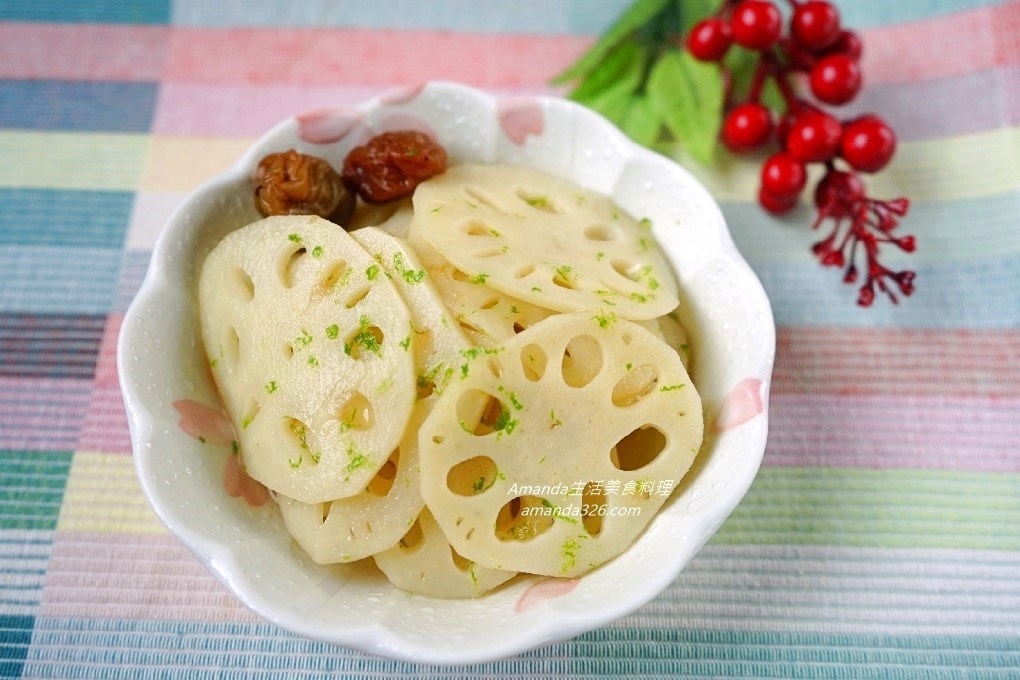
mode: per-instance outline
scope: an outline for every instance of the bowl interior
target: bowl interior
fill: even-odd
[[[315,112],[283,122],[258,141],[232,169],[195,192],[175,213],[157,243],[146,280],[125,318],[118,347],[118,361],[141,486],[161,519],[242,601],[269,620],[300,634],[400,659],[445,663],[492,660],[584,632],[634,610],[669,585],[745,494],[761,462],[767,429],[766,406],[776,337],[768,302],[758,281],[734,247],[717,206],[697,180],[671,162],[633,144],[601,117],[561,99],[500,100],[460,85],[433,83],[380,98],[357,108]],[[379,131],[409,127],[427,129],[446,147],[452,162],[503,162],[530,165],[610,195],[632,215],[652,218],[653,232],[673,266],[681,289],[681,319],[690,332],[694,358],[691,373],[705,404],[706,439],[695,465],[659,514],[627,553],[573,583],[522,576],[478,600],[443,601],[407,595],[389,585],[369,564],[317,566],[292,543],[272,502],[256,508],[226,494],[222,475],[232,447],[198,440],[182,431],[175,403],[184,399],[221,409],[207,366],[198,324],[196,282],[203,258],[224,235],[260,217],[252,206],[250,178],[259,159],[267,153],[295,148],[339,164],[349,148]]]

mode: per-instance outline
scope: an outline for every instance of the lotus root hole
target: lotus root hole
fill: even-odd
[[[547,358],[543,349],[538,344],[529,344],[521,349],[520,360],[525,377],[532,382],[537,382],[544,376],[547,364]]]
[[[399,462],[399,449],[394,451],[386,462],[369,482],[366,489],[370,494],[381,497],[388,495],[393,485]]]
[[[242,421],[242,428],[245,429],[251,425],[257,417],[261,408],[260,402],[254,399],[249,398],[246,404]]]
[[[447,474],[447,486],[451,492],[459,496],[473,496],[486,492],[495,482],[498,475],[498,469],[494,460],[486,456],[477,456],[456,464],[450,468]]]
[[[371,428],[374,424],[374,410],[371,402],[360,392],[356,392],[340,406],[337,412],[337,418],[341,432],[353,429],[358,430],[365,430]]]
[[[419,401],[428,398],[434,393],[436,386],[434,381],[423,376],[419,376],[416,386],[416,400]]]
[[[278,277],[282,286],[289,289],[293,286],[297,279],[300,270],[307,254],[307,249],[302,246],[298,246],[285,249],[282,253],[279,260],[277,270]]]
[[[506,254],[507,250],[503,247],[499,246],[491,246],[472,253],[475,258],[483,259],[500,256]]]
[[[606,497],[601,484],[596,485],[590,481],[584,488],[582,499],[582,523],[587,533],[592,536],[597,536],[601,533],[606,503]]]
[[[464,431],[477,436],[483,436],[499,431],[509,431],[516,423],[512,420],[510,411],[499,399],[480,390],[467,390],[458,399],[456,410],[460,426]]]
[[[590,240],[602,242],[615,240],[616,235],[613,229],[605,225],[599,224],[595,224],[587,227],[584,231],[584,236]]]
[[[517,269],[514,273],[514,277],[517,279],[524,279],[535,271],[535,265],[531,263],[526,263]]]
[[[610,451],[610,459],[614,466],[621,471],[637,471],[653,462],[665,448],[667,441],[665,436],[657,427],[646,425],[634,430],[619,441]]]
[[[484,236],[493,237],[498,233],[488,224],[482,220],[474,219],[466,221],[459,226],[466,235],[474,237]]]
[[[471,282],[471,278],[467,274],[462,271],[458,269],[454,269],[450,275],[453,280],[461,282]]]
[[[481,309],[488,310],[492,309],[498,305],[499,301],[499,297],[491,297],[484,302],[481,306]]]
[[[563,268],[557,268],[552,279],[552,283],[557,286],[569,290],[573,290],[577,289],[577,283],[575,275],[571,272]]]
[[[352,309],[364,300],[370,292],[371,287],[366,285],[366,286],[361,287],[351,293],[344,302],[344,306],[348,309]]]
[[[345,339],[345,350],[353,360],[362,360],[371,356],[381,356],[385,337],[383,332],[377,325],[368,325],[359,328]]]
[[[423,543],[424,539],[424,533],[420,524],[420,520],[416,519],[406,534],[402,537],[398,543],[399,547],[403,550],[413,550]]]
[[[515,334],[519,334],[525,330],[525,326],[518,322],[513,322],[512,329]]]
[[[231,365],[236,365],[240,356],[240,338],[234,326],[228,326],[225,332],[224,344],[220,349],[221,356]]]
[[[519,189],[517,193],[518,198],[537,210],[553,214],[557,214],[561,212],[558,205],[550,198],[548,194]]]
[[[328,290],[334,288],[345,276],[347,269],[347,263],[343,260],[337,260],[329,264],[324,270],[322,276],[321,285],[324,290]]]
[[[490,358],[487,362],[487,367],[489,371],[492,376],[498,379],[502,377],[503,370],[502,366],[498,360],[494,358]]]
[[[464,331],[470,335],[472,334],[485,335],[485,333],[475,326],[462,319],[458,321],[459,327]]]
[[[246,301],[252,300],[254,296],[254,284],[252,278],[246,270],[240,267],[236,267],[233,273],[234,279],[238,286],[240,292],[245,297]]]
[[[633,287],[624,282],[618,277],[610,277],[607,279],[600,279],[599,282],[603,288],[611,293],[615,293],[627,297],[633,292]],[[631,280],[627,279],[628,283]]]
[[[309,429],[305,423],[298,419],[293,417],[288,416],[283,418],[283,422],[285,429],[287,439],[292,443],[293,447],[283,452],[283,455],[287,455],[292,467],[297,467],[303,459],[305,453],[311,453],[309,441]],[[299,461],[296,465],[294,461]]]
[[[464,191],[472,201],[486,206],[500,213],[506,213],[489,194],[483,189],[473,186],[468,186]]]
[[[465,558],[461,555],[451,546],[450,549],[453,563],[457,569],[463,572],[467,572],[472,566],[473,562]]]
[[[590,335],[582,335],[573,337],[567,344],[562,358],[561,367],[564,382],[569,386],[576,388],[581,388],[592,382],[601,371],[603,364],[603,358],[600,343]]]
[[[615,385],[611,395],[612,403],[619,407],[625,407],[635,404],[653,391],[657,386],[659,378],[657,367],[648,364],[629,369]]]
[[[433,353],[435,339],[431,330],[427,329],[420,331],[415,331],[415,346],[419,356],[427,356]]]
[[[543,498],[529,495],[513,498],[503,505],[497,514],[494,535],[501,541],[528,541],[548,531],[556,521],[554,516],[548,510],[548,505]]]
[[[640,264],[634,261],[625,259],[613,259],[611,262],[612,269],[621,276],[633,282],[637,282],[641,275],[641,268]]]

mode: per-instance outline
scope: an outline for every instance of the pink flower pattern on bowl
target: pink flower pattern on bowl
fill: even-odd
[[[573,591],[580,584],[580,579],[567,579],[547,577],[536,581],[527,587],[518,598],[514,607],[515,613],[521,613],[543,602],[553,598],[565,595]]]
[[[311,111],[295,116],[298,126],[297,136],[302,140],[314,144],[328,144],[342,140],[363,122],[363,114],[360,110],[347,108],[331,108]]]
[[[245,472],[239,455],[233,454],[228,457],[225,463],[223,475],[223,486],[228,495],[235,498],[240,497],[249,505],[253,507],[258,507],[266,503],[270,498],[268,490],[265,486],[251,477]]]
[[[228,445],[237,440],[232,423],[222,411],[199,402],[188,399],[180,399],[172,403],[173,407],[181,416],[178,423],[181,430],[205,443],[216,445]]]
[[[545,125],[544,117],[540,102],[534,99],[521,98],[519,99],[502,99],[497,106],[497,114],[500,126],[509,139],[518,145],[523,145],[529,135],[539,136],[543,133]]]
[[[222,412],[203,403],[188,399],[179,399],[172,404],[181,416],[178,423],[181,430],[202,442],[219,446],[233,445],[235,449],[226,461],[223,474],[223,487],[230,497],[240,497],[253,507],[261,506],[269,500],[269,493],[265,486],[251,477],[245,472],[236,448],[236,435],[232,423]]]
[[[763,383],[761,379],[750,377],[741,381],[727,394],[720,408],[716,418],[714,428],[717,433],[732,429],[744,424],[765,411],[765,402],[762,392]]]

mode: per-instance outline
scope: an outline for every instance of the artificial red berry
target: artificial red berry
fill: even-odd
[[[810,75],[810,84],[812,92],[817,98],[823,102],[834,105],[845,104],[854,98],[860,89],[862,81],[860,68],[857,62],[846,54],[830,54],[819,60],[812,69]]]
[[[790,31],[795,40],[806,49],[815,52],[820,52],[835,42],[840,33],[840,19],[838,11],[830,3],[823,0],[811,0],[797,6],[790,21]]]
[[[738,106],[731,110],[723,122],[722,137],[725,144],[732,150],[737,152],[750,151],[757,148],[767,141],[773,130],[773,123],[769,109],[758,103],[747,103]]]
[[[842,127],[837,119],[826,113],[814,111],[799,116],[790,129],[785,142],[786,149],[794,156],[804,162],[824,162],[832,159],[838,150],[842,134]]]
[[[728,23],[717,17],[713,17],[697,23],[692,29],[687,38],[686,45],[689,52],[698,60],[709,62],[719,61],[727,52],[733,41],[732,31]]]
[[[816,207],[821,211],[827,211],[828,216],[837,219],[852,216],[855,204],[866,195],[863,183],[855,174],[831,169],[816,186],[814,197]]]
[[[885,167],[894,155],[897,142],[895,132],[881,119],[876,116],[866,116],[851,123],[845,128],[841,144],[842,157],[852,166],[863,172],[876,172]]]
[[[860,38],[855,32],[844,30],[839,33],[837,38],[831,46],[825,50],[825,54],[844,54],[855,60],[859,60],[863,51],[863,47]]]
[[[777,198],[796,198],[806,185],[807,176],[804,164],[798,159],[788,152],[780,152],[770,157],[762,166],[761,179],[761,186],[764,191]]]
[[[782,197],[771,194],[762,187],[759,191],[759,203],[767,212],[777,215],[785,213],[789,211],[797,204],[797,197]]]
[[[759,51],[765,50],[773,46],[779,38],[782,27],[782,19],[777,7],[769,0],[743,0],[735,9],[731,18],[731,25],[734,42],[748,49]]]

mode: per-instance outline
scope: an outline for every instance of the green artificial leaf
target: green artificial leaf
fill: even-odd
[[[552,80],[552,84],[564,84],[589,75],[615,47],[634,32],[650,23],[654,17],[664,10],[674,0],[637,0],[579,60]]]
[[[734,93],[746,92],[750,86],[757,57],[754,53],[733,44],[727,52],[723,59],[724,66],[731,72],[732,82],[731,86]]]
[[[641,85],[645,70],[646,52],[645,48],[635,45],[633,50],[627,49],[631,56],[619,63],[619,68],[614,78],[601,80],[598,87],[594,86],[581,89],[572,94],[571,98],[598,112],[619,126],[622,122],[632,99]]]
[[[620,80],[632,78],[635,64],[642,64],[645,58],[645,51],[636,42],[626,41],[616,46],[606,54],[599,67],[587,75],[569,96],[573,100],[584,103],[596,96],[601,92],[617,84]]]
[[[633,82],[621,81],[607,88],[591,99],[581,102],[593,110],[601,114],[618,126],[621,124],[634,94]]]
[[[649,147],[658,140],[662,126],[662,119],[646,96],[636,96],[631,100],[630,105],[620,124],[623,131],[637,143]]]
[[[772,78],[766,82],[761,94],[760,103],[767,107],[776,115],[781,117],[787,110],[788,106],[779,89]],[[778,118],[775,122],[778,122]]]
[[[712,161],[717,147],[722,115],[724,93],[721,74],[718,65],[699,62],[685,51],[673,49],[664,53],[653,67],[648,79],[647,90],[650,103],[674,137],[679,141],[697,161],[707,164]]]

